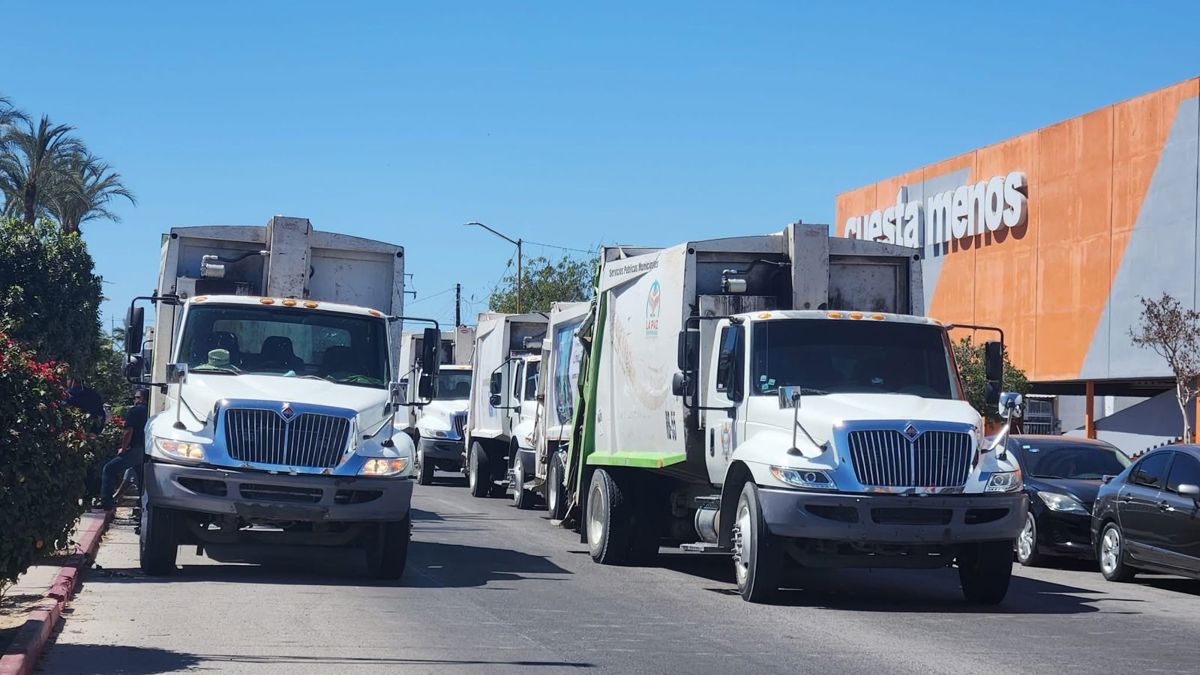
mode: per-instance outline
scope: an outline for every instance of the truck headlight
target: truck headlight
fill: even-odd
[[[188,461],[202,461],[205,457],[205,445],[199,443],[175,440],[167,438],[155,437],[154,442],[157,449],[170,458]]]
[[[985,487],[984,493],[1007,492],[1013,492],[1021,489],[1023,485],[1020,470],[1009,472],[996,472],[991,474]]]
[[[367,460],[359,471],[359,475],[368,476],[393,476],[401,473],[408,467],[408,460],[401,458],[373,458]]]
[[[821,470],[800,469],[776,466],[770,466],[770,472],[776,479],[793,486],[807,489],[836,490],[836,484],[828,474]]]
[[[1064,494],[1052,492],[1037,492],[1038,496],[1051,511],[1067,513],[1072,513],[1084,515],[1089,515],[1089,511],[1084,507],[1082,503],[1072,496]]]

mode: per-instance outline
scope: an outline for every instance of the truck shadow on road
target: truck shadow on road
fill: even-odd
[[[555,575],[567,575],[572,573],[541,556],[504,549],[414,541],[411,548],[404,575],[400,580],[381,582],[367,576],[361,552],[357,550],[245,545],[212,547],[206,550],[205,555],[182,559],[180,568],[171,576],[157,577],[147,576],[138,568],[111,568],[97,567],[89,572],[86,583],[135,583],[140,584],[212,582],[328,586],[392,586],[414,588],[477,587],[495,581],[521,580],[537,574],[537,580],[553,580]]]
[[[838,570],[806,569],[790,570],[774,604],[778,605],[851,611],[1022,614],[1079,614],[1099,612],[1098,601],[1118,602],[1125,608],[1145,601],[1048,581],[1014,576],[1005,602],[998,606],[984,607],[968,604],[960,595],[957,575],[954,570],[913,570],[867,569]],[[724,584],[719,587],[707,587],[708,592],[738,596],[730,557],[722,555],[664,554],[659,557],[660,567]],[[1124,611],[1110,607],[1104,610],[1110,614],[1141,614],[1137,611]],[[1112,591],[1119,593],[1119,586]]]
[[[385,666],[411,666],[418,667],[451,666],[479,666],[547,668],[594,668],[595,664],[583,662],[528,660],[493,660],[381,657],[278,655],[192,654],[163,649],[89,644],[67,644],[53,645],[49,665],[62,672],[87,673],[122,673],[132,675],[148,675],[194,669],[207,669],[205,663],[225,669],[235,664],[272,665],[296,665],[322,668],[344,666],[374,667]]]

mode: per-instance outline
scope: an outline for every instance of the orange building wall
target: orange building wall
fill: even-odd
[[[1113,282],[1181,101],[1200,95],[1200,79],[1194,79],[839,195],[837,199],[837,233],[845,237],[845,220],[893,205],[899,189],[967,168],[970,183],[1021,170],[1027,177],[1028,219],[1025,227],[960,240],[941,259],[941,272],[935,288],[925,290],[928,315],[949,322],[995,325],[1004,329],[1012,360],[1036,381],[1066,381],[1079,379],[1086,354],[1096,340],[1123,339],[1102,320]]]

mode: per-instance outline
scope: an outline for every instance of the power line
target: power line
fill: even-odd
[[[411,301],[407,304],[411,305],[426,301],[440,296],[455,290],[453,286],[438,292],[431,295],[425,296],[419,299]]]
[[[588,254],[594,253],[594,251],[583,249],[567,247],[527,240],[523,240],[524,243],[549,248]]]

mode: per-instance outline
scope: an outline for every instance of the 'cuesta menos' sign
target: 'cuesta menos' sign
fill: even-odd
[[[962,186],[929,196],[924,202],[907,198],[907,188],[900,188],[894,205],[865,215],[849,217],[845,222],[843,233],[846,237],[888,242],[911,247],[922,247],[971,237],[988,232],[995,232],[1002,227],[1011,229],[1026,225],[1028,214],[1027,178],[1023,172],[1014,171],[1004,176],[995,176],[989,180]]]

